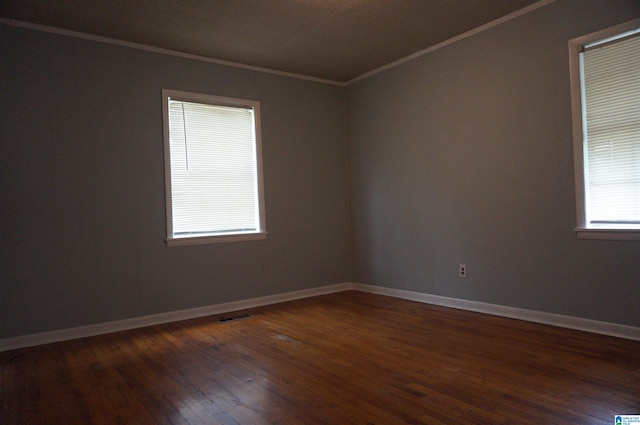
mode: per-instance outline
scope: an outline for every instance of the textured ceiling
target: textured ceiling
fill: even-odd
[[[335,81],[344,82],[495,20],[537,2],[539,0],[1,0],[0,5],[1,17],[65,29],[248,65]]]

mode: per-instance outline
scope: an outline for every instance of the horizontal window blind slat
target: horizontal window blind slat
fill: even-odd
[[[586,131],[585,157],[587,169],[585,180],[587,188],[587,214],[589,222],[609,222],[640,221],[640,37],[633,37],[614,42],[589,50],[583,54],[583,79],[584,91],[583,96],[586,109],[585,125]]]
[[[258,204],[254,111],[247,108],[205,104],[169,99],[169,144],[171,167],[172,209],[173,233],[177,235],[219,233],[232,233],[236,231],[258,231]]]

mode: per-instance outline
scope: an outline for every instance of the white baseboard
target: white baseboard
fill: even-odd
[[[359,283],[346,282],[337,284],[238,301],[115,321],[91,325],[8,338],[0,340],[0,352],[98,335],[149,326],[249,309],[289,301],[350,290],[354,290],[447,307],[471,311],[583,331],[640,341],[640,328],[629,326],[574,317],[465,300]]]
[[[8,338],[0,340],[0,352],[87,337],[172,322],[208,316],[249,309],[294,300],[344,291],[354,288],[351,282],[331,285],[244,300],[225,303],[190,309],[169,312],[91,325]]]
[[[430,304],[477,312],[560,327],[640,341],[640,328],[636,327],[581,318],[498,305],[415,292],[371,285],[355,283],[353,289],[364,292],[383,295]]]

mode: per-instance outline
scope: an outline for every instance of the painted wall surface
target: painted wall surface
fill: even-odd
[[[634,0],[561,0],[552,4],[344,88],[254,72],[95,42],[0,25],[0,234],[0,339],[226,302],[350,281],[636,326],[640,326],[640,241],[578,241],[574,233],[575,205],[567,40],[640,16],[640,3]],[[261,101],[267,229],[270,233],[266,241],[166,248],[161,93],[166,88]],[[456,277],[460,262],[468,265],[468,279]]]
[[[2,249],[0,256],[0,338],[36,333],[221,303],[349,281],[350,267],[346,126],[344,116],[344,91],[341,87],[253,72],[112,45],[0,25],[0,188]],[[161,90],[165,88],[261,101],[267,237],[265,241],[168,248],[163,240],[166,236]]]
[[[347,120],[349,128],[354,281],[406,290],[636,326],[640,326],[640,241],[577,240],[574,230],[576,218],[568,55],[568,40],[639,17],[640,2],[632,0],[561,0],[347,87]],[[467,264],[468,278],[458,278],[458,264]]]

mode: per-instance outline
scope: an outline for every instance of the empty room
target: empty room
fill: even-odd
[[[640,425],[640,2],[633,0],[5,0],[0,3],[0,232],[0,424],[222,424],[226,425],[417,424]]]

